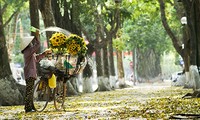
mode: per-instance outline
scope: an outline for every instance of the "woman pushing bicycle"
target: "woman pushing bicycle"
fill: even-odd
[[[26,113],[29,112],[34,112],[36,111],[34,106],[33,103],[33,93],[34,81],[36,80],[37,76],[36,62],[38,62],[47,55],[47,54],[53,52],[49,49],[43,52],[44,53],[36,54],[36,53],[40,46],[39,35],[39,31],[36,31],[35,34],[35,36],[24,37],[21,42],[21,52],[23,53],[24,57],[24,65],[25,63],[24,69],[24,73],[26,84],[25,102],[25,108],[24,108]]]

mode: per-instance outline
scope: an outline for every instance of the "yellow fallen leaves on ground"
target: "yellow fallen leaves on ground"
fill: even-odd
[[[53,102],[50,102],[44,112],[27,113],[27,114],[23,111],[24,106],[0,106],[0,120],[3,119],[33,120],[37,120],[39,119],[43,120],[72,119],[84,119],[82,120],[89,119],[96,119],[105,120],[109,119],[113,120],[118,119],[169,119],[170,116],[174,114],[200,114],[200,99],[194,98],[186,99],[182,98],[185,94],[192,91],[191,89],[184,89],[181,87],[172,87],[169,85],[165,85],[163,86],[159,84],[154,85],[150,84],[143,84],[129,88],[121,89],[117,89],[112,91],[89,93],[85,93],[79,96],[66,97],[65,106],[65,111],[56,111],[53,105]]]

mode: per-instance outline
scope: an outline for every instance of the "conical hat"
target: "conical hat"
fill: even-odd
[[[20,48],[22,52],[26,47],[27,47],[32,40],[33,40],[34,36],[31,36],[27,37],[23,37],[21,40]]]

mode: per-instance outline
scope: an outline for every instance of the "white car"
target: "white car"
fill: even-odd
[[[184,74],[183,71],[178,71],[180,72],[176,72],[172,74],[170,80],[172,80],[172,82],[176,82],[179,77],[182,77],[180,76]]]

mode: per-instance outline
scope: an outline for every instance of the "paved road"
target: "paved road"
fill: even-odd
[[[111,119],[120,118],[135,119],[138,117],[133,117],[133,115],[139,113],[137,114],[141,113],[135,111],[142,111],[140,110],[140,106],[144,104],[150,99],[155,98],[162,98],[166,97],[171,96],[175,93],[173,93],[174,88],[171,88],[171,84],[170,81],[163,81],[165,82],[148,83],[138,84],[135,86],[123,89],[117,89],[113,91],[99,92],[83,94],[79,96],[67,97],[66,100],[65,104],[66,108],[66,111],[55,111],[52,101],[45,110],[46,111],[40,112],[24,114],[23,106],[16,106],[0,107],[0,120],[4,119],[35,120],[41,119],[46,120],[58,120],[67,119],[71,120],[78,119],[84,119],[82,120],[89,119]]]

